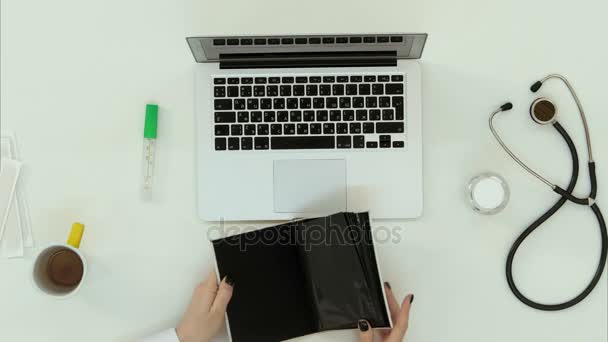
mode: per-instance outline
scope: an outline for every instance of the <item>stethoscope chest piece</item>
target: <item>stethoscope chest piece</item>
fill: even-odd
[[[538,98],[531,103],[530,110],[530,115],[533,120],[537,123],[542,125],[551,124],[556,121],[557,114],[557,110],[555,104],[549,100],[545,98]]]

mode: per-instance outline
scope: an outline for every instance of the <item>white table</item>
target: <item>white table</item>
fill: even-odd
[[[71,222],[80,220],[88,226],[82,246],[91,269],[82,292],[70,300],[58,301],[37,293],[29,282],[34,250],[21,260],[0,260],[0,341],[97,341],[126,340],[177,324],[195,284],[213,267],[206,232],[212,225],[201,222],[195,212],[193,100],[193,59],[183,38],[189,34],[373,32],[429,32],[429,39],[423,56],[425,213],[421,220],[383,223],[400,229],[400,241],[379,246],[383,272],[397,294],[416,293],[407,342],[482,341],[607,341],[607,274],[586,301],[570,310],[554,313],[537,312],[516,301],[505,282],[504,265],[508,248],[520,231],[557,198],[542,184],[524,173],[499,148],[486,126],[490,111],[510,98],[517,109],[501,117],[498,125],[508,142],[539,170],[564,185],[571,169],[566,147],[553,129],[535,126],[525,113],[533,97],[527,89],[532,82],[550,72],[564,72],[574,83],[588,112],[600,181],[599,201],[606,209],[608,153],[605,76],[608,51],[605,38],[607,2],[598,0],[562,1],[445,1],[436,0],[414,1],[150,1],[2,0],[2,105],[1,127],[16,132],[27,170],[23,180],[29,203],[37,247],[65,239]],[[593,273],[599,251],[598,229],[589,209],[568,204],[547,226],[523,245],[515,264],[517,282],[529,296],[546,301],[564,300],[581,290]],[[464,200],[464,185],[472,175],[486,170],[502,173],[512,189],[511,201],[504,212],[490,217],[475,214]],[[161,104],[157,180],[160,197],[150,204],[139,199],[143,113],[147,101]],[[542,91],[555,99],[564,113],[562,121],[577,141],[581,157],[586,154],[580,121],[565,90],[549,84]],[[354,341],[352,332],[337,332],[308,337],[300,341]],[[579,194],[587,191],[586,167],[582,167]]]

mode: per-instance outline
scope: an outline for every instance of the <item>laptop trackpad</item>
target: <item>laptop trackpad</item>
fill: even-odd
[[[274,211],[278,213],[304,213],[329,214],[346,210],[346,161],[338,159],[324,160],[298,160],[274,160]]]

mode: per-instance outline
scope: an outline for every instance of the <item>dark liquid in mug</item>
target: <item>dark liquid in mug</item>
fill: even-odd
[[[82,278],[84,269],[83,264],[79,256],[74,252],[68,249],[64,249],[54,253],[54,254],[49,257],[47,268],[49,279],[56,285],[64,287],[76,287],[80,282]]]

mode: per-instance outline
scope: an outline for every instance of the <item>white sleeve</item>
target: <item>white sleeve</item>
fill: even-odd
[[[169,329],[167,330],[162,332],[145,338],[140,341],[141,342],[180,342],[175,330],[176,329]]]

